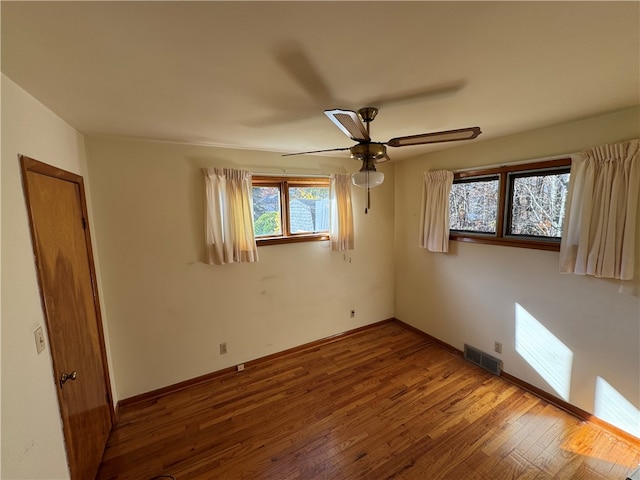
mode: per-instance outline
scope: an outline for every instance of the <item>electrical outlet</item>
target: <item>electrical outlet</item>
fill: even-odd
[[[225,342],[221,343],[220,342],[219,349],[221,355],[228,353],[227,352],[227,343]]]
[[[237,371],[239,372],[243,371],[245,367],[244,364],[238,364],[237,367]]]
[[[494,351],[497,353],[502,354],[502,343],[497,341],[495,341],[494,344]]]
[[[350,313],[350,318],[354,318],[356,314],[355,311],[356,310],[351,310]]]
[[[37,354],[40,354],[45,348],[45,341],[42,326],[39,326],[34,332]]]

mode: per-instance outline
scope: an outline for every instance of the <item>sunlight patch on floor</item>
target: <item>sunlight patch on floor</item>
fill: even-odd
[[[516,350],[553,389],[564,400],[569,401],[570,392],[573,352],[525,309],[516,302],[515,309],[515,342]]]
[[[622,479],[637,467],[636,450],[632,444],[616,440],[612,435],[595,430],[587,422],[580,425],[566,428],[570,433],[565,437],[560,448],[565,451],[582,457],[585,468],[591,468],[595,471],[611,471],[611,478]],[[601,441],[603,437],[609,437],[607,442]],[[615,458],[615,462],[611,462],[612,458]]]

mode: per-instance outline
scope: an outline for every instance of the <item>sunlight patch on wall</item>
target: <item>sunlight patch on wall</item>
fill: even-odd
[[[525,309],[520,305],[516,303],[515,316],[515,344],[516,350],[554,390],[564,400],[569,401],[573,352]]]
[[[601,419],[637,437],[640,437],[640,410],[637,408],[605,380],[597,376],[595,390],[595,415]]]

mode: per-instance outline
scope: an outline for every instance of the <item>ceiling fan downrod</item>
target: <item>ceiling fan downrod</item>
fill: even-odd
[[[384,144],[379,142],[371,142],[370,138],[366,140],[360,140],[358,144],[350,148],[350,153],[352,158],[366,162],[378,160],[386,156],[386,148]],[[370,137],[370,124],[375,118],[378,112],[378,109],[374,107],[365,107],[358,110],[358,114],[365,125],[367,137]],[[372,168],[375,172],[375,167]]]
[[[370,124],[375,118],[379,110],[375,107],[365,107],[358,110],[358,114],[365,124],[367,132],[370,136]]]

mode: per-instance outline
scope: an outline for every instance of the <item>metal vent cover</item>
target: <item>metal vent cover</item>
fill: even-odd
[[[496,375],[500,375],[503,364],[501,360],[490,355],[474,347],[464,343],[464,358],[469,361],[483,368]]]

